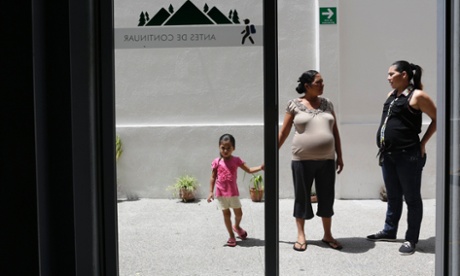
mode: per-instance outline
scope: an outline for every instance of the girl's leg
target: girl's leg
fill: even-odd
[[[242,219],[243,211],[242,213],[242,208],[235,208],[233,209],[235,217],[235,222],[234,227],[239,230],[240,228],[240,224]]]
[[[231,214],[231,213],[230,209],[221,210],[223,211],[223,213],[225,225],[229,234],[230,238],[235,238],[235,236],[232,229]]]
[[[247,237],[247,233],[244,229],[240,227],[241,219],[242,221],[242,217],[243,211],[242,213],[242,208],[235,208],[233,209],[235,216],[235,223],[233,227],[233,232],[234,230],[237,234],[237,236],[243,240],[245,240]]]

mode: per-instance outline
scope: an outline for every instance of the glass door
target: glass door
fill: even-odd
[[[243,247],[247,254],[240,255],[231,252],[228,233],[218,201],[206,202],[210,191],[211,163],[219,157],[219,138],[226,133],[232,134],[236,140],[233,156],[239,157],[250,167],[260,166],[264,161],[264,98],[262,1],[248,5],[247,1],[206,1],[202,0],[136,1],[114,0],[116,120],[116,130],[121,151],[117,160],[118,184],[119,266],[120,275],[163,275],[184,273],[195,275],[218,275],[224,272],[264,275],[264,204],[252,202],[249,196],[250,176],[239,168],[237,180],[243,214],[241,226],[249,234],[246,240],[237,239],[237,246]],[[195,199],[185,199],[181,190],[173,185],[187,177],[196,180]],[[234,225],[235,213],[231,212],[231,220]]]

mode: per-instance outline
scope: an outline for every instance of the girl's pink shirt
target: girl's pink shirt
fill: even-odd
[[[223,158],[216,158],[212,163],[212,170],[217,169],[217,177],[215,185],[215,197],[226,197],[239,196],[239,192],[237,184],[237,171],[240,166],[245,162],[238,157],[234,156],[227,160]]]

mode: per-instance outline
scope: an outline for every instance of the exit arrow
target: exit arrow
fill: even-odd
[[[334,13],[329,7],[327,11],[328,12],[323,12],[322,15],[327,15],[329,20],[334,14]]]

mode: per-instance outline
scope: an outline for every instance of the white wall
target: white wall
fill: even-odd
[[[116,49],[116,115],[117,133],[124,142],[124,154],[118,162],[118,180],[121,194],[130,193],[143,197],[162,198],[171,196],[165,189],[182,173],[195,174],[202,186],[199,191],[200,198],[207,196],[211,160],[218,156],[218,139],[221,134],[229,132],[236,137],[236,155],[240,156],[251,166],[259,165],[263,160],[263,47],[209,47],[205,48]],[[389,89],[386,79],[387,68],[396,59],[407,59],[425,68],[423,79],[426,91],[435,99],[436,75],[436,1],[392,0],[382,2],[358,0],[336,1],[315,1],[286,0],[278,2],[280,123],[288,100],[298,96],[295,90],[297,79],[304,70],[319,69],[326,81],[325,96],[334,101],[341,131],[345,165],[344,172],[337,178],[337,198],[377,198],[382,179],[375,157],[376,149],[374,136],[385,96]],[[137,0],[127,1],[115,0],[115,28],[135,28],[140,11],[155,11],[170,4],[179,7],[186,0],[154,1]],[[253,23],[262,25],[262,1],[216,1],[192,0],[196,6],[214,5],[223,11],[237,8],[241,19],[250,18]],[[280,152],[280,198],[292,197],[292,184],[290,168],[290,147],[288,139]],[[433,139],[428,148],[429,159],[424,173],[423,196],[434,198],[435,154]],[[336,6],[338,11],[338,25],[318,25],[318,6]],[[247,197],[248,176],[243,183],[244,171],[239,171],[241,197]]]
[[[375,135],[381,115],[382,106],[387,94],[391,89],[387,81],[388,67],[395,61],[404,59],[419,65],[424,69],[422,80],[426,92],[436,101],[436,1],[430,0],[396,1],[373,1],[349,0],[340,2],[340,57],[340,72],[339,76],[340,88],[340,100],[338,104],[340,109],[340,127],[343,139],[343,144],[346,167],[340,178],[339,195],[345,198],[366,197],[374,197],[378,195],[378,186],[383,184],[380,169],[377,165]],[[422,195],[427,198],[435,198],[436,134],[427,146],[428,160],[423,174]],[[424,116],[424,130],[428,121]]]
[[[166,187],[174,182],[175,178],[183,174],[190,174],[196,176],[201,184],[198,196],[203,197],[207,196],[212,160],[219,156],[218,139],[223,133],[232,133],[236,138],[236,150],[234,154],[240,156],[250,165],[255,166],[263,163],[263,100],[262,47],[209,47],[203,48],[117,49],[115,53],[116,61],[116,104],[117,132],[124,144],[124,152],[118,163],[118,180],[121,194],[129,193],[144,197],[163,198],[171,196]],[[162,7],[167,8],[171,3],[177,10],[186,1],[115,1],[116,27],[136,27],[139,11],[148,11],[151,16]],[[241,20],[249,17],[252,23],[262,25],[262,5],[250,5],[244,1],[231,2],[223,1],[212,3],[201,0],[194,0],[193,3],[200,8],[206,3],[211,7],[215,5],[224,12],[237,8]],[[241,195],[247,197],[246,185],[241,185]],[[262,39],[260,30],[253,39]],[[240,179],[245,175],[241,170]]]

